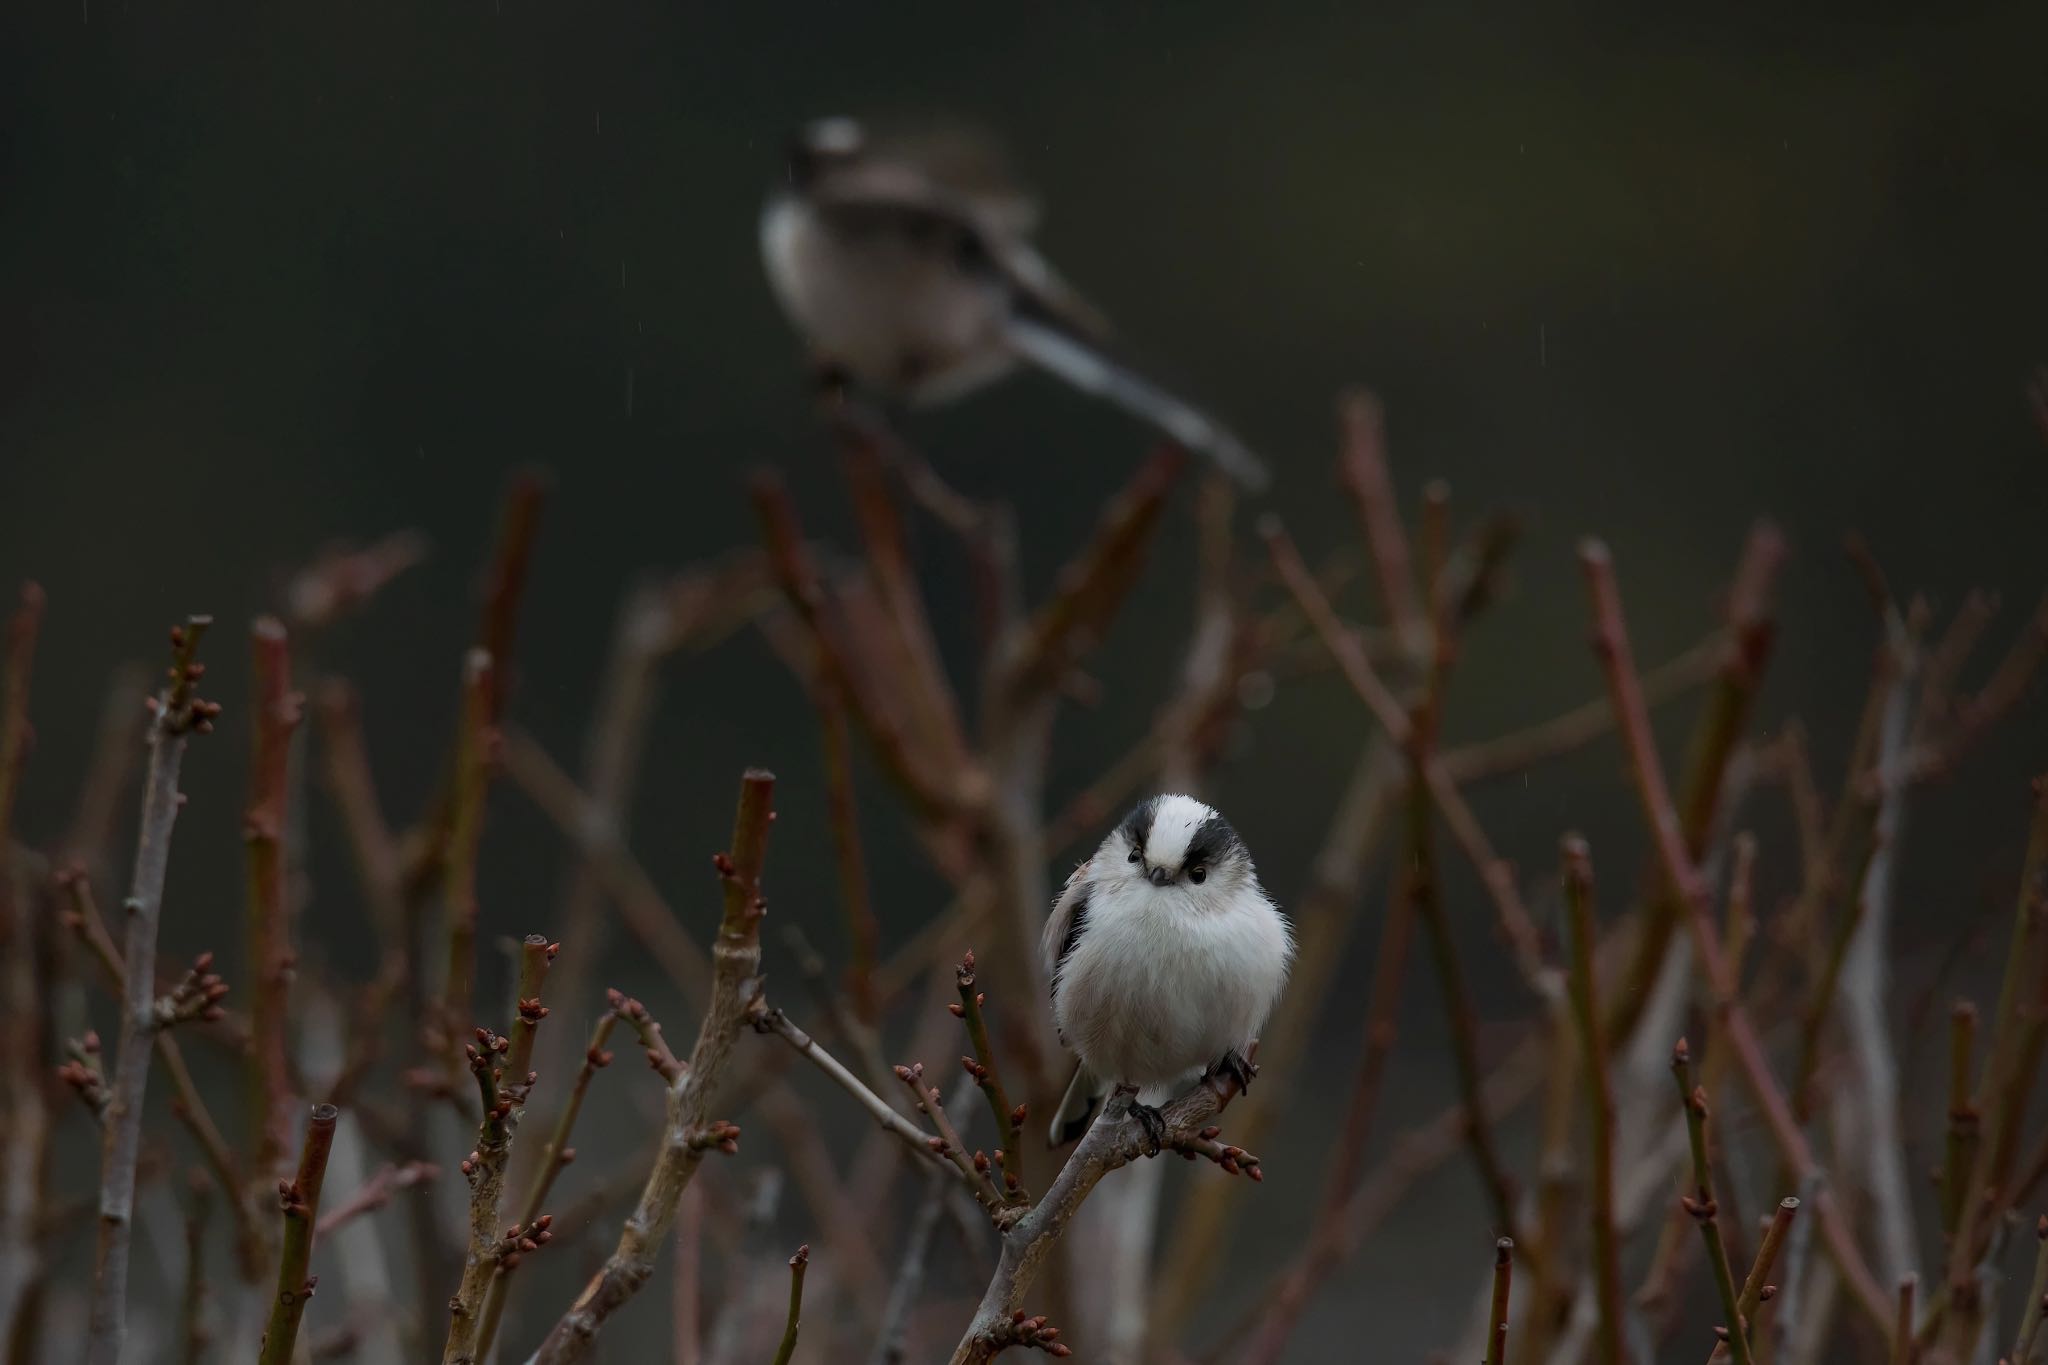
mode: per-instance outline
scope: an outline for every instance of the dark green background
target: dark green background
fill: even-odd
[[[1334,389],[1361,380],[1385,396],[1403,495],[1440,473],[1465,509],[1507,503],[1535,514],[1515,601],[1470,647],[1452,730],[1476,735],[1581,700],[1595,689],[1570,546],[1588,529],[1612,540],[1646,660],[1696,636],[1750,517],[1776,516],[1796,543],[1766,718],[1803,714],[1831,775],[1858,705],[1875,631],[1839,539],[1861,530],[1898,583],[1950,605],[1977,583],[2007,590],[2000,645],[2047,578],[2048,459],[2021,386],[2048,351],[2048,10],[1954,7],[1938,18],[1775,19],[1593,7],[1128,5],[1123,7],[591,4],[133,5],[16,3],[0,23],[0,581],[35,575],[51,593],[23,830],[44,837],[60,828],[110,666],[152,653],[169,618],[208,609],[236,630],[273,598],[277,574],[326,539],[418,525],[437,552],[327,654],[361,684],[389,803],[413,810],[446,736],[472,584],[503,475],[529,461],[557,474],[524,627],[515,718],[572,757],[619,592],[639,568],[698,560],[751,536],[739,472],[781,463],[821,528],[844,524],[788,334],[762,286],[752,234],[786,131],[815,114],[903,109],[966,113],[1000,131],[1050,204],[1044,247],[1162,369],[1223,412],[1280,470],[1273,502],[1313,552],[1352,534],[1328,475]],[[736,769],[761,760],[786,776],[775,876],[780,908],[834,943],[811,718],[768,651],[750,639],[671,675],[635,840],[680,899],[721,835]],[[1116,415],[1029,377],[915,424],[912,435],[965,486],[1016,502],[1029,571],[1042,584],[1147,439]],[[2016,862],[2025,775],[2048,750],[2036,704],[1964,776],[1915,808],[1904,877],[1902,1000]],[[1295,894],[1363,718],[1334,684],[1311,683],[1259,717],[1217,786],[1284,900]],[[1186,617],[1187,521],[1178,517],[1105,657],[1106,703],[1063,728],[1055,781],[1065,791],[1125,743],[1171,675]],[[213,654],[228,721],[193,757],[167,937],[177,950],[219,937],[237,896],[241,669],[232,632]],[[1565,824],[1586,826],[1619,888],[1640,852],[1613,750],[1604,748],[1481,803],[1504,850],[1541,869]],[[487,853],[486,928],[522,932],[552,915],[555,847],[517,798],[501,796]],[[1450,1336],[1464,1296],[1396,1297],[1477,1259],[1450,1245],[1426,1268],[1404,1247],[1319,1308],[1305,1341],[1374,1303],[1409,1302],[1414,1347]],[[930,912],[935,889],[868,780],[874,883],[893,937]],[[1295,1178],[1268,1184],[1251,1245],[1284,1242],[1299,1221],[1328,1122],[1316,1093],[1289,1111]],[[328,842],[311,956],[362,959],[352,891]],[[1410,1092],[1447,1092],[1433,998],[1416,991]],[[1482,985],[1508,981],[1486,951]]]

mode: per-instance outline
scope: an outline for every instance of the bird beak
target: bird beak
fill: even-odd
[[[1153,885],[1162,887],[1168,884],[1171,878],[1167,868],[1155,866],[1149,869],[1147,875],[1149,880]]]

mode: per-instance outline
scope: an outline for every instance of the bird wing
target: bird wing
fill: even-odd
[[[1070,875],[1046,923],[1041,942],[1042,957],[1047,975],[1056,995],[1058,971],[1086,928],[1088,896],[1086,876],[1090,863],[1084,860]]]

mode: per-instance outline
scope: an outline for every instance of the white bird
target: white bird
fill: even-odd
[[[1294,950],[1291,926],[1260,885],[1249,851],[1231,825],[1215,809],[1187,795],[1162,795],[1142,801],[1070,877],[1043,932],[1042,949],[1051,981],[1053,1014],[1060,1037],[1080,1062],[1052,1124],[1049,1140],[1057,1146],[1084,1132],[1106,1088],[1135,1093],[1131,1108],[1156,1143],[1164,1134],[1158,1106],[1198,1076],[1228,1074],[1242,1086],[1251,1078],[1244,1054],[1283,989]]]
[[[889,130],[831,117],[804,127],[789,152],[785,178],[764,207],[759,234],[768,277],[779,302],[810,349],[821,380],[836,389],[851,381],[888,399],[923,405],[947,401],[988,383],[1026,360],[1124,408],[1254,489],[1265,486],[1266,470],[1239,439],[1217,421],[1108,355],[1108,327],[1029,244],[1038,206],[1013,183],[1001,157],[987,140],[958,128]]]

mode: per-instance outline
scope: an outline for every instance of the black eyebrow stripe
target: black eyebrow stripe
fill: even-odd
[[[1189,841],[1183,865],[1209,861],[1241,845],[1242,841],[1235,830],[1221,814],[1213,814],[1199,827]]]
[[[1142,856],[1156,813],[1159,798],[1155,796],[1144,799],[1136,805],[1121,824],[1121,831],[1134,850]]]
[[[1056,999],[1059,979],[1059,969],[1076,946],[1086,926],[1089,898],[1086,888],[1077,891],[1068,926],[1058,953],[1051,982],[1051,993]]]

